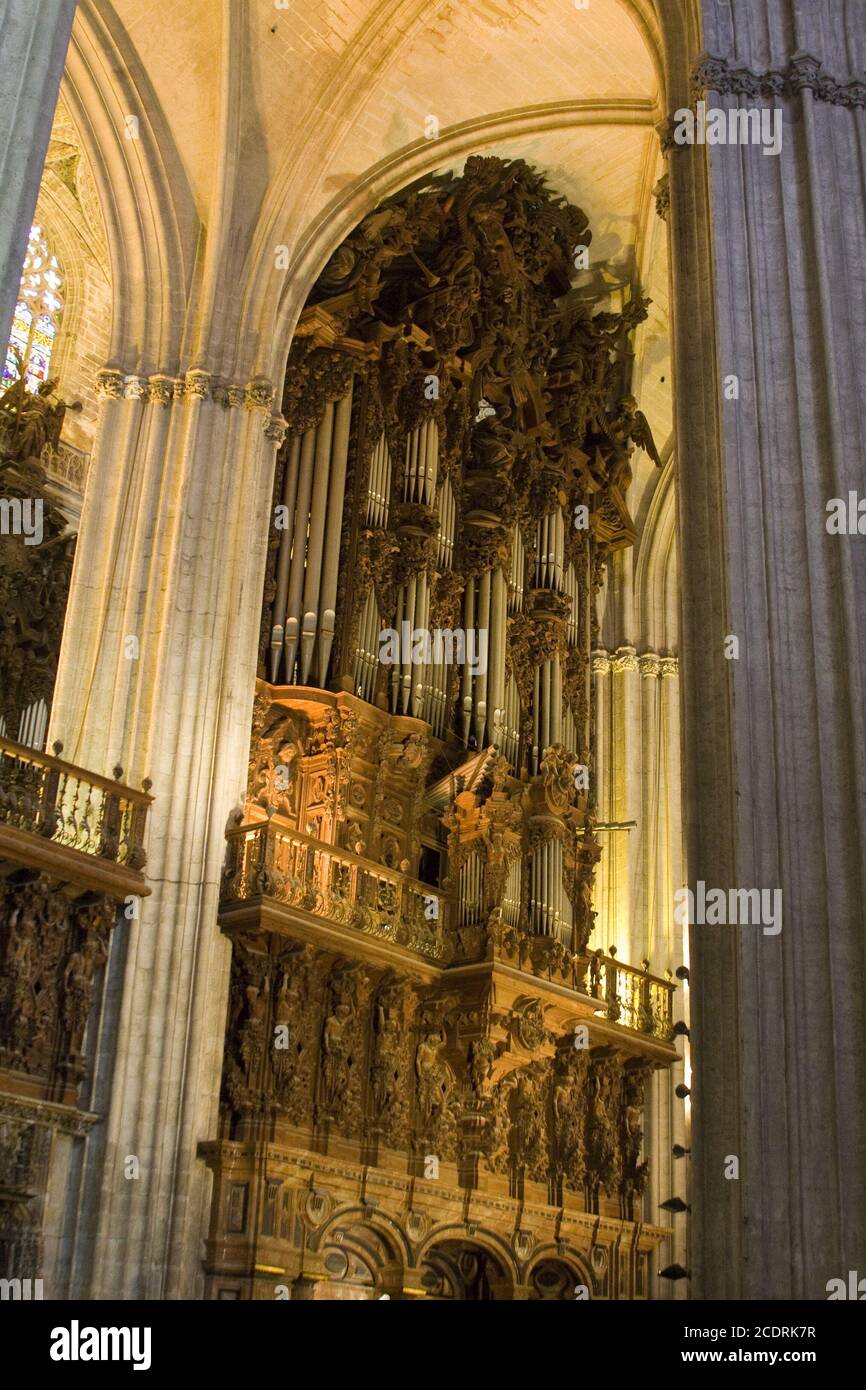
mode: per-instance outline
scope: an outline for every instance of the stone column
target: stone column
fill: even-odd
[[[77,0],[0,0],[0,187],[4,191],[0,208],[0,338],[5,348],[8,338],[57,99]]]
[[[230,953],[216,923],[227,816],[244,795],[274,452],[285,425],[271,414],[271,384],[223,385],[199,369],[180,378],[131,376],[109,369],[100,375],[105,401],[81,525],[49,737],[62,739],[66,756],[100,773],[119,762],[133,783],[149,775],[155,800],[149,818],[147,880],[152,892],[130,923],[113,1036],[99,1041],[114,1063],[106,1082],[104,1136],[88,1155],[81,1183],[77,1252],[71,1260],[71,1296],[132,1299],[198,1296],[202,1290],[201,1248],[211,1181],[196,1153],[197,1142],[215,1133]],[[140,1177],[128,1177],[128,1157],[137,1157]]]
[[[684,728],[690,879],[723,888],[782,889],[782,931],[770,936],[759,926],[696,926],[691,933],[695,1120],[693,1294],[702,1297],[826,1298],[827,1280],[866,1268],[866,1054],[864,889],[866,882],[866,535],[827,533],[828,501],[865,494],[866,418],[862,406],[862,373],[866,352],[866,234],[862,217],[866,131],[862,7],[842,0],[701,0],[706,56],[696,71],[697,92],[724,109],[775,106],[782,114],[782,153],[767,156],[759,145],[723,144],[670,151],[683,587]],[[740,1180],[724,1178],[727,1156],[739,1158]],[[727,635],[739,639],[738,659],[725,659]]]
[[[613,787],[610,749],[611,731],[611,658],[603,648],[596,648],[591,656],[592,707],[594,712],[593,765],[591,784],[597,801],[597,819],[604,821],[613,819]],[[588,947],[593,950],[601,946],[606,950],[613,921],[613,894],[611,885],[612,877],[607,864],[607,844],[605,847],[595,875],[594,902],[596,911],[595,928]]]

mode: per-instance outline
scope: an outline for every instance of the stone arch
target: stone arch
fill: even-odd
[[[368,1291],[367,1297],[398,1293],[402,1288],[405,1268],[411,1263],[408,1239],[401,1227],[387,1215],[357,1206],[337,1210],[310,1241],[310,1250],[320,1253],[327,1281],[351,1289]]]
[[[88,454],[93,447],[99,407],[95,375],[108,357],[113,289],[104,221],[88,158],[81,145],[79,136],[61,96],[58,102],[33,220],[43,228],[58,257],[63,278],[63,308],[49,375],[58,379],[58,392],[66,401],[79,400],[83,408],[80,414],[66,414],[63,441]]]
[[[329,257],[362,218],[384,200],[420,177],[487,149],[496,142],[549,129],[567,130],[590,124],[654,124],[659,114],[649,101],[623,99],[540,101],[458,122],[444,129],[434,142],[420,138],[391,152],[345,184],[297,235],[276,308],[274,304],[274,247],[285,242],[284,230],[295,196],[292,189],[300,183],[307,189],[323,184],[345,131],[339,115],[351,109],[363,90],[365,101],[398,66],[402,56],[422,37],[422,26],[430,26],[445,2],[424,6],[414,2],[390,5],[366,24],[348,49],[335,83],[336,98],[329,108],[331,135],[325,147],[315,146],[315,155],[289,156],[272,181],[239,282],[247,288],[239,326],[238,353],[242,342],[251,339],[258,345],[254,372],[281,382],[295,324],[311,287]],[[666,81],[662,35],[652,0],[610,0],[611,5],[626,12],[641,38],[652,77],[663,93]],[[393,16],[400,8],[400,40],[393,41]]]
[[[481,1251],[493,1263],[479,1274],[491,1288],[489,1297],[496,1301],[507,1301],[513,1299],[518,1280],[517,1268],[513,1253],[507,1241],[501,1236],[484,1228],[473,1229],[470,1235],[465,1226],[450,1223],[434,1228],[419,1246],[415,1261],[416,1268],[421,1271],[422,1287],[440,1287],[444,1292],[428,1296],[457,1298],[455,1281],[461,1277],[457,1257],[461,1246],[468,1251]],[[425,1273],[431,1277],[429,1285],[424,1283]],[[440,1281],[437,1286],[432,1283],[434,1277]],[[450,1281],[450,1291],[444,1291]]]
[[[529,1298],[541,1300],[576,1301],[576,1286],[584,1286],[591,1300],[598,1294],[598,1284],[589,1262],[583,1255],[570,1246],[563,1250],[559,1245],[544,1245],[534,1251],[523,1275],[523,1283],[530,1289]],[[558,1280],[545,1278],[549,1275],[558,1275]]]
[[[639,638],[642,645],[655,652],[674,653],[678,650],[678,611],[675,478],[676,469],[674,452],[669,442],[662,454],[664,467],[649,503],[637,558],[635,577],[635,604],[639,627]]]
[[[181,308],[190,291],[190,243],[195,244],[197,220],[191,194],[172,140],[159,115],[159,105],[119,23],[87,1],[78,6],[61,91],[92,172],[104,222],[113,284],[112,321],[107,362],[128,372],[171,370],[178,360],[183,325]],[[138,121],[136,138],[127,138],[129,116]]]

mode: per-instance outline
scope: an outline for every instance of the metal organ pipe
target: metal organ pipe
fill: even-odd
[[[370,464],[370,472],[367,493],[366,521],[369,526],[383,527],[387,524],[391,482],[391,459],[383,430],[372,452]]]
[[[532,709],[533,729],[532,764],[531,769],[532,773],[537,773],[540,759],[540,740],[541,736],[540,723],[540,702],[541,674],[540,667],[536,666],[534,670],[533,702]]]
[[[486,662],[483,669],[479,669],[474,678],[475,706],[475,730],[476,744],[479,749],[484,746],[487,720],[487,693],[488,679]],[[485,571],[481,576],[478,587],[478,607],[475,649],[476,655],[480,650],[480,633],[486,632],[489,652],[490,624],[491,577],[490,571]],[[471,630],[467,629],[467,643]]]
[[[454,542],[455,505],[450,481],[446,479],[439,492],[439,527],[437,557],[437,562],[440,569],[450,570],[452,566]]]
[[[504,752],[512,766],[516,766],[518,754],[520,722],[519,703],[519,695],[515,679],[512,674],[508,682],[505,699],[505,719]]]
[[[525,581],[525,568],[526,562],[522,536],[519,525],[515,524],[513,534],[511,554],[511,569],[508,590],[508,612],[513,613],[521,613],[523,608]]]
[[[408,714],[412,684],[412,640],[414,624],[417,582],[416,575],[411,575],[405,588],[405,598],[404,619],[409,625],[409,645],[408,650],[401,650],[402,661],[401,692],[401,713]],[[398,627],[398,633],[402,639],[402,627]]]
[[[272,683],[276,683],[283,649],[285,617],[291,557],[301,444],[301,437],[296,435],[290,441],[284,481],[282,503],[288,523],[282,535],[277,567],[276,592],[273,613],[277,621],[272,625],[270,650],[271,654],[270,665]]]
[[[438,471],[438,450],[439,446],[438,431],[438,423],[433,419],[429,419],[424,426],[424,492],[423,499],[427,506],[433,506],[436,493],[436,487]]]
[[[390,679],[390,707],[393,714],[399,712],[399,695],[401,683],[402,669],[399,661],[395,661],[391,668]],[[402,624],[405,613],[405,591],[404,586],[400,586],[397,591],[395,621],[397,635],[402,634]]]
[[[319,604],[318,679],[321,686],[325,684],[335,632],[336,612],[336,601],[345,482],[351,418],[352,396],[351,390],[336,405],[327,504],[327,516],[324,535],[323,566]]]
[[[489,700],[492,740],[500,746],[504,745],[507,726],[505,700],[506,618],[507,606],[507,587],[504,573],[498,568],[493,571],[491,590],[491,617],[488,644]]]
[[[358,650],[356,656],[354,684],[356,694],[369,702],[374,698],[376,674],[378,663],[378,610],[374,591],[372,587],[368,593],[359,626]]]
[[[520,893],[521,865],[519,857],[509,861],[503,905],[503,919],[515,926],[519,923],[520,913]]]
[[[284,641],[286,683],[293,683],[295,662],[300,634],[300,620],[306,550],[306,540],[309,514],[313,464],[317,428],[312,427],[303,434],[301,447],[300,470],[294,526],[292,532],[292,555]]]
[[[429,631],[429,579],[425,570],[418,574],[415,604],[414,630]],[[416,668],[416,679],[413,686],[412,711],[415,718],[426,719],[427,693],[430,681],[431,666],[420,664]]]
[[[468,744],[473,710],[473,680],[468,664],[464,668],[463,674],[462,721],[462,737],[464,744]],[[465,628],[467,632],[473,630],[475,623],[475,591],[476,581],[473,576],[467,579],[464,602]]]
[[[550,726],[550,743],[561,743],[562,739],[562,676],[559,655],[551,660],[551,703]]]
[[[315,467],[310,514],[303,599],[303,615],[301,631],[301,684],[306,685],[309,677],[318,625],[318,607],[327,494],[334,416],[334,403],[328,403],[317,433],[315,457]]]

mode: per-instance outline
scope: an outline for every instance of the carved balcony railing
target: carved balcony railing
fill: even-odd
[[[63,746],[55,744],[55,756],[45,754],[0,736],[0,831],[3,826],[138,873],[147,861],[143,845],[147,814],[152,798],[148,795],[149,781],[141,791],[84,770],[59,758]],[[4,857],[14,858],[14,850],[4,841]]]
[[[432,960],[445,961],[447,953],[447,903],[435,888],[272,821],[243,824],[228,832],[228,848],[221,895],[223,905],[263,897],[306,911],[317,917],[356,928],[363,933],[408,947]]]
[[[599,1011],[610,1021],[667,1041],[672,1038],[674,983],[650,974],[648,967],[641,969],[622,963],[614,957],[597,953],[589,958],[589,994],[603,1005]]]
[[[299,909],[316,917],[350,926],[368,935],[404,945],[441,964],[449,964],[454,954],[450,937],[447,898],[432,887],[313,838],[273,820],[240,824],[230,830],[221,895],[222,906],[265,898]],[[601,953],[576,957],[552,937],[531,937],[512,928],[500,928],[490,936],[487,954],[598,1002],[596,1014],[617,1025],[668,1043],[672,1037],[674,983]]]
[[[487,954],[523,971],[597,1001],[594,1013],[609,1022],[667,1043],[672,1040],[674,982],[651,974],[647,962],[642,969],[629,965],[599,951],[584,955],[574,954],[555,937],[531,935],[503,921],[488,931]]]

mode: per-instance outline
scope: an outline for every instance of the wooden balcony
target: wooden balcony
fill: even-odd
[[[240,930],[276,931],[313,944],[343,950],[369,962],[406,963],[417,977],[431,982],[445,972],[464,983],[492,976],[530,977],[556,1015],[585,1019],[598,1042],[628,1037],[663,1063],[672,1060],[673,982],[616,959],[600,952],[576,956],[554,938],[528,935],[502,922],[495,924],[474,959],[460,953],[449,928],[452,911],[448,893],[296,830],[276,815],[270,819],[245,822],[231,829],[222,886],[220,921],[228,935]]]
[[[84,1067],[85,1034],[101,968],[107,960],[110,935],[123,902],[146,896],[144,834],[151,798],[146,789],[139,791],[62,761],[58,744],[51,756],[0,737],[0,1087],[7,1115],[14,1096],[16,1113],[41,1115],[40,1123],[55,1124],[57,1106],[75,1107]]]
[[[62,746],[56,743],[54,755],[45,754],[0,736],[0,872],[5,877],[19,867],[61,878],[85,892],[109,893],[119,899],[131,894],[147,894],[142,871],[146,861],[143,843],[147,815],[151,800],[148,781],[140,792],[119,782],[122,769],[116,769],[118,780],[112,781],[61,760]]]

